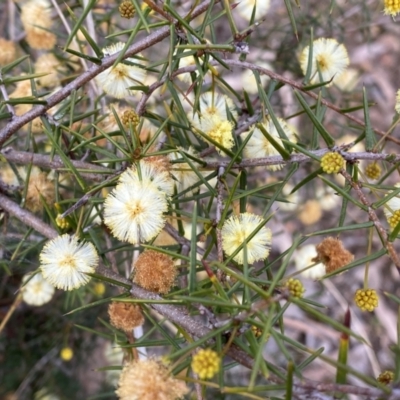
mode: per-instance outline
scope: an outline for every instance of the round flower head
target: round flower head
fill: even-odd
[[[73,350],[69,347],[65,347],[61,349],[60,354],[60,358],[64,361],[70,361],[73,357]]]
[[[258,87],[256,79],[252,70],[246,70],[242,72],[240,80],[241,81],[241,85],[246,92],[252,94],[258,94]],[[262,67],[268,70],[273,71],[273,67],[270,63],[261,61],[257,61],[257,66]],[[261,87],[266,87],[267,83],[269,82],[270,78],[269,76],[264,74],[260,74]]]
[[[211,349],[200,349],[193,357],[191,365],[194,373],[198,375],[200,379],[210,379],[220,370],[221,359],[217,352]]]
[[[38,84],[42,87],[57,87],[60,83],[60,78],[57,71],[61,69],[61,65],[58,59],[52,54],[48,53],[49,54],[43,54],[39,57],[35,63],[35,73],[46,73],[47,75],[37,78]]]
[[[400,13],[400,1],[398,0],[385,0],[384,3],[384,14],[386,15],[390,15],[393,17]]]
[[[150,191],[156,192],[158,191],[166,195],[172,195],[174,188],[174,182],[168,172],[156,166],[155,164],[141,159],[137,167],[135,164],[121,174],[119,180],[119,184],[125,185],[140,186]]]
[[[48,174],[42,172],[36,167],[32,168],[30,173],[28,187],[26,195],[26,207],[33,212],[41,211],[43,208],[43,201],[47,204],[51,204],[54,202],[55,194],[55,187],[54,182],[48,178]]]
[[[319,244],[316,247],[317,256],[312,259],[312,261],[317,262],[322,262],[325,266],[327,275],[328,274],[335,271],[343,267],[353,261],[354,255],[344,248],[343,243],[339,239],[331,237],[327,237]]]
[[[377,180],[381,176],[382,170],[378,163],[374,161],[368,164],[365,169],[365,174],[369,179],[373,180]]]
[[[358,289],[355,294],[354,299],[355,302],[358,307],[363,311],[367,311],[371,312],[375,310],[374,309],[378,307],[378,301],[379,299],[377,294],[375,290],[373,289]]]
[[[51,4],[46,0],[30,0],[21,7],[21,21],[25,31],[26,31],[26,40],[31,47],[35,49],[39,49],[50,50],[56,45],[56,37],[51,30],[52,23],[51,14]]]
[[[176,189],[178,194],[179,194],[195,184],[199,181],[199,177],[192,169],[188,163],[175,163],[171,165],[171,173],[175,180]],[[188,154],[193,156],[198,157],[198,155],[194,149],[190,146],[187,150],[180,147],[177,148],[180,152],[176,151],[169,153],[169,160],[174,161],[180,159],[182,159],[181,152]],[[198,186],[197,188],[186,193],[185,195],[189,196],[193,194],[199,190]],[[193,164],[199,167],[201,165],[195,162],[196,161],[191,160]]]
[[[305,289],[302,283],[299,279],[290,278],[286,283],[285,285],[288,289],[291,296],[299,298],[303,297],[303,295],[305,291]]]
[[[135,273],[134,282],[147,290],[159,293],[168,293],[173,285],[177,274],[177,270],[171,257],[165,254],[150,250],[142,252],[134,264],[134,271]]]
[[[327,82],[340,76],[347,67],[349,63],[348,53],[344,45],[339,43],[334,39],[321,38],[314,41],[312,45],[311,83]],[[306,46],[303,51],[300,58],[300,62],[303,73],[306,74],[308,68],[309,46]],[[327,85],[328,87],[332,82]]]
[[[228,120],[228,116],[227,109],[235,119],[238,115],[234,104],[230,98],[224,95],[212,92],[207,92],[200,96],[199,101],[199,111],[193,116],[192,121],[193,124],[197,129],[205,131],[202,127],[203,123],[207,123],[207,120],[213,116],[219,117],[220,120]]]
[[[146,70],[127,63],[139,64],[138,60],[131,58],[127,58],[127,59],[119,63],[113,68],[111,67],[97,75],[96,79],[100,87],[108,94],[117,98],[123,98],[133,93],[128,89],[129,87],[143,84],[146,74]],[[109,56],[121,51],[124,47],[124,43],[120,42],[103,49],[104,56]]]
[[[42,273],[37,273],[32,278],[30,274],[25,275],[22,280],[23,283],[27,282],[21,289],[22,294],[22,298],[25,303],[29,305],[36,306],[40,306],[49,302],[52,298],[55,290],[53,286],[48,283],[43,277]]]
[[[119,381],[116,393],[120,400],[174,400],[182,398],[188,391],[185,383],[178,380],[173,377],[165,366],[159,361],[152,359],[146,359],[137,361],[127,364],[123,369]]]
[[[60,289],[67,290],[72,290],[88,283],[91,277],[86,274],[95,272],[95,268],[98,263],[98,255],[93,244],[86,242],[79,242],[77,237],[64,234],[48,242],[43,249],[40,255],[40,268],[45,279],[54,286]]]
[[[267,139],[259,128],[255,127],[254,130],[250,130],[244,134],[247,135],[252,134],[244,149],[245,158],[257,158],[273,156],[279,156],[280,154],[272,144]],[[262,125],[267,132],[283,147],[283,143],[275,126],[275,125],[270,117],[266,117],[265,121]],[[296,142],[294,130],[281,118],[277,118],[278,122],[288,138],[292,142]],[[281,163],[276,165],[269,165],[265,167],[268,169],[274,171],[280,170],[283,166]]]
[[[227,220],[225,222],[222,228],[222,246],[225,253],[229,256],[237,250],[252,233],[257,226],[262,222],[262,218],[256,215],[249,213],[242,213],[237,216],[233,215]],[[252,239],[247,244],[247,262],[251,264],[259,260],[262,260],[267,258],[270,252],[272,235],[270,228],[262,227]],[[244,256],[244,249],[242,249],[233,259],[240,264],[243,264]]]
[[[388,385],[392,383],[394,379],[394,372],[392,371],[387,370],[379,374],[378,378],[377,376],[377,381],[383,384]]]
[[[384,213],[387,220],[391,228],[394,229],[396,226],[400,221],[400,194],[397,194],[399,195],[393,197],[384,204]],[[399,187],[399,183],[394,186]],[[389,194],[391,193],[390,191]]]
[[[134,328],[143,325],[144,319],[140,306],[132,303],[118,302],[111,302],[108,308],[108,312],[110,319],[111,324],[118,329],[122,330],[126,332],[132,332]]]
[[[211,92],[208,92],[199,97],[199,112],[196,112],[193,116],[189,116],[194,127],[194,128],[208,136],[215,142],[219,143],[220,145],[229,150],[234,146],[234,141],[232,136],[233,124],[228,119],[227,109],[234,118],[238,117],[234,105],[231,99],[226,96]],[[220,154],[224,152],[218,148]]]
[[[301,276],[312,279],[316,279],[320,278],[325,275],[325,267],[321,262],[308,269],[304,269],[306,268],[314,263],[313,259],[317,258],[316,257],[316,251],[314,245],[310,244],[311,245],[306,245],[299,249],[295,253],[295,257],[294,259],[295,267],[298,271],[302,271]]]
[[[343,157],[338,153],[334,152],[329,152],[325,154],[324,154],[321,159],[321,167],[324,172],[330,174],[334,173],[338,173],[345,165],[345,161]]]
[[[396,94],[396,99],[395,110],[397,114],[400,114],[400,89],[399,89]]]
[[[0,66],[3,66],[7,64],[12,62],[16,57],[16,46],[14,42],[13,41],[9,41],[1,37],[0,38]]]
[[[135,244],[150,240],[160,232],[166,222],[163,213],[167,211],[168,207],[165,197],[158,191],[150,190],[140,185],[129,185],[124,183],[117,186],[106,198],[104,204],[104,222],[110,229],[113,235],[120,240],[129,242]]]
[[[239,4],[235,9],[242,17],[249,21],[250,21],[253,11],[254,7],[256,7],[255,16],[255,20],[257,20],[264,17],[270,7],[270,0],[242,0]]]
[[[119,9],[119,10],[121,17],[129,19],[133,18],[135,13],[135,9],[134,6],[131,1],[127,0],[125,0],[120,4]]]

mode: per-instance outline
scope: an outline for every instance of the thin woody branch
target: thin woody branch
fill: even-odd
[[[400,259],[392,244],[388,239],[388,235],[386,230],[385,230],[370,203],[365,195],[362,190],[359,184],[343,169],[340,172],[350,184],[357,194],[360,200],[364,205],[368,207],[368,211],[369,219],[373,222],[375,227],[383,241],[384,245],[388,252],[389,256],[392,260],[400,274]]]

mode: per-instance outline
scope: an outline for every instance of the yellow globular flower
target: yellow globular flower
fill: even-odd
[[[132,123],[132,126],[136,126],[139,124],[140,118],[136,113],[134,110],[125,110],[123,114],[121,120],[122,124],[129,127],[129,124]]]
[[[375,162],[372,162],[367,165],[365,169],[365,173],[368,178],[374,180],[378,180],[381,175],[382,171],[380,166]]]
[[[191,365],[194,373],[198,375],[200,379],[210,379],[219,371],[220,367],[221,359],[217,352],[211,349],[200,349],[197,353],[193,358]]]
[[[119,10],[121,17],[129,19],[134,17],[135,11],[134,5],[128,0],[126,0],[122,2],[119,7]]]
[[[58,214],[56,218],[56,222],[57,226],[64,230],[69,228],[70,227],[70,223],[69,222],[66,218],[61,217],[62,214]]]
[[[390,15],[393,17],[400,13],[400,0],[385,0],[384,3],[384,14],[386,15]]]
[[[375,310],[374,309],[378,307],[378,296],[375,290],[373,289],[358,289],[355,294],[354,299],[355,302],[358,307],[363,311],[367,311],[371,312]]]
[[[289,290],[291,296],[299,298],[303,297],[303,295],[305,291],[305,289],[302,283],[299,279],[290,278],[286,283],[285,285]]]
[[[393,382],[394,377],[394,373],[392,371],[386,370],[379,374],[378,378],[377,376],[377,381],[383,384],[388,385]]]
[[[73,350],[69,347],[65,347],[61,349],[60,356],[63,361],[70,361],[73,357]]]
[[[339,154],[334,152],[327,152],[321,159],[321,166],[324,172],[330,174],[334,173],[338,173],[345,165],[345,161],[343,157]]]
[[[262,329],[256,326],[257,325],[252,325],[251,328],[251,330],[256,338],[259,338],[262,334]]]
[[[95,284],[93,289],[95,294],[98,296],[101,296],[105,293],[106,289],[106,288],[104,284],[105,283],[99,282]]]
[[[400,221],[400,210],[397,210],[393,212],[393,214],[389,217],[388,218],[388,222],[392,230],[395,228]]]

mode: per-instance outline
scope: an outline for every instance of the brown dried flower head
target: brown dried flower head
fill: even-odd
[[[320,244],[316,246],[317,256],[311,260],[314,262],[322,262],[325,266],[327,275],[328,274],[348,264],[354,259],[354,255],[344,248],[342,243],[338,238],[328,237],[323,240]]]
[[[21,7],[21,21],[25,31],[26,31],[26,40],[31,47],[35,49],[45,49],[50,50],[55,46],[57,38],[51,30],[52,22],[50,4],[47,0],[30,0]]]
[[[9,41],[5,39],[0,37],[0,66],[3,66],[7,64],[12,62],[16,57],[16,47],[14,42],[13,41]]]
[[[111,324],[116,328],[128,333],[128,332],[132,332],[133,329],[139,326],[143,325],[144,321],[140,306],[132,303],[117,302],[113,302],[109,304],[108,312]]]
[[[148,290],[159,293],[168,293],[174,283],[177,272],[172,258],[164,254],[149,250],[140,254],[140,255],[134,264],[135,272],[134,282],[140,286]]]
[[[43,54],[39,57],[35,63],[35,73],[44,73],[48,74],[37,79],[39,85],[43,87],[49,87],[54,88],[60,84],[60,78],[58,72],[61,66],[60,62],[53,54],[49,53],[47,54]]]
[[[174,400],[182,398],[189,391],[185,383],[174,378],[162,363],[153,359],[146,359],[127,364],[123,369],[121,374],[116,392],[120,400]]]
[[[20,81],[16,83],[16,86],[15,90],[11,93],[9,95],[10,98],[16,98],[14,99],[28,97],[32,96],[32,94],[31,83],[29,79],[21,81]],[[32,108],[32,104],[19,104],[14,106],[16,115],[19,116],[27,112]]]
[[[28,187],[26,195],[26,207],[33,212],[37,212],[43,210],[43,201],[47,204],[51,205],[54,201],[55,198],[54,181],[48,178],[48,176],[45,172],[41,172],[37,167],[31,169]]]

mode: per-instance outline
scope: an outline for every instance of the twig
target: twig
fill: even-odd
[[[13,302],[6,314],[3,318],[0,324],[0,335],[12,315],[21,303],[22,301],[22,295],[23,294],[19,293]]]
[[[388,239],[387,231],[383,227],[375,212],[370,203],[361,189],[360,185],[348,174],[346,170],[342,169],[340,172],[345,178],[356,192],[360,200],[368,209],[368,213],[370,221],[372,221],[382,240],[385,248],[387,249],[389,256],[392,260],[396,267],[400,274],[400,261],[399,257],[394,248],[392,243]]]
[[[221,228],[217,228],[221,218],[223,207],[223,192],[225,187],[222,178],[226,169],[220,166],[218,169],[217,186],[217,198],[216,215],[215,222],[217,226],[216,229],[217,243],[217,247],[218,261],[222,263],[223,262],[223,258],[222,237]]]
[[[22,208],[16,203],[11,200],[6,196],[0,193],[0,208],[7,212],[18,219],[26,225],[31,227],[40,233],[47,238],[52,239],[58,236],[58,234],[56,230],[44,222],[39,218],[29,211]]]
[[[0,151],[0,155],[4,157],[7,161],[19,164],[26,165],[31,164],[39,167],[53,170],[61,172],[65,172],[69,171],[60,157],[56,156],[52,157],[34,153],[21,151],[17,151],[10,147],[7,147]],[[105,180],[104,176],[113,174],[114,170],[109,169],[102,166],[75,160],[69,160],[78,170],[92,170],[97,172],[82,172],[81,175],[89,180],[101,182]]]

